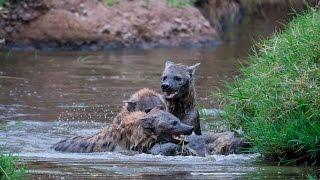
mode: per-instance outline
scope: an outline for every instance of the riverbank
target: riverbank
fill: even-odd
[[[296,164],[307,163],[313,165],[319,165],[320,153],[320,98],[319,58],[320,56],[320,10],[311,10],[304,15],[300,15],[292,21],[284,31],[275,35],[272,39],[261,42],[258,46],[260,50],[254,52],[250,59],[249,66],[241,69],[243,75],[233,83],[228,84],[228,91],[222,94],[227,122],[231,129],[243,129],[247,139],[254,143],[253,151],[263,154],[266,159],[276,161],[282,164]]]
[[[8,3],[0,10],[1,14],[0,44],[4,49],[15,50],[32,50],[36,49],[45,50],[107,50],[121,48],[143,48],[141,49],[160,47],[209,47],[216,46],[220,41],[220,33],[238,26],[248,17],[253,19],[260,18],[265,18],[266,21],[280,17],[285,17],[294,9],[304,9],[303,1],[299,1],[259,0],[261,1],[241,0],[209,0],[199,1],[181,0],[175,1],[163,0],[159,1],[131,0],[90,0],[86,1],[78,0],[67,1],[59,0],[40,0],[30,1],[0,0],[0,6]]]
[[[132,1],[128,0],[116,1],[104,1],[90,0],[86,1],[78,0],[69,1],[59,0],[39,0],[35,1],[25,1],[11,4],[6,15],[4,17],[3,25],[5,33],[6,45],[10,47],[34,47],[38,49],[44,48],[75,49],[104,50],[124,47],[139,48],[166,47],[179,46],[215,44],[218,40],[218,36],[215,30],[203,16],[198,9],[189,4],[184,5],[183,7],[169,6],[166,1],[150,1],[138,0]]]

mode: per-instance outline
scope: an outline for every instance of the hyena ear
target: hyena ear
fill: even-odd
[[[126,107],[129,112],[131,112],[135,111],[136,106],[137,102],[135,101],[123,101],[125,102],[127,106]]]
[[[196,68],[201,64],[199,63],[196,64],[188,67],[188,68],[190,76],[193,77],[195,73]]]
[[[165,68],[167,68],[172,65],[175,64],[171,61],[170,60],[166,60],[165,64]]]

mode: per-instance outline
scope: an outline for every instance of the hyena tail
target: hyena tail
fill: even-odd
[[[53,149],[57,151],[66,152],[75,152],[79,153],[92,152],[95,147],[95,143],[91,143],[88,139],[88,137],[78,136],[75,137],[66,139],[59,142],[51,147]]]

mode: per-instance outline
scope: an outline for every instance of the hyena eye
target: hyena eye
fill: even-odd
[[[164,82],[167,78],[167,76],[164,76],[162,79]]]
[[[179,81],[183,80],[182,79],[181,77],[177,76],[176,77],[175,75],[174,80]]]
[[[178,121],[173,121],[170,123],[174,126],[177,125]]]

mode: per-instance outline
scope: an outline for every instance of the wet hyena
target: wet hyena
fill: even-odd
[[[181,141],[175,138],[181,135],[189,135],[193,132],[193,127],[180,122],[180,120],[168,112],[155,108],[148,113],[140,111],[133,112],[123,116],[119,124],[114,123],[109,127],[105,128],[100,132],[94,135],[86,137],[84,136],[78,136],[64,140],[52,146],[54,150],[66,152],[71,152],[88,153],[93,152],[116,151],[123,151],[130,150],[148,153],[152,146],[158,143],[178,143]]]
[[[119,114],[115,117],[114,122],[118,124],[120,123],[123,116],[125,116],[131,112],[140,111],[146,112],[147,113],[151,111],[151,109],[156,108],[163,110],[167,110],[167,108],[165,100],[162,95],[158,93],[153,90],[146,88],[144,88],[137,91],[133,94],[130,97],[127,101],[123,101],[125,102],[125,104]]]
[[[195,94],[194,79],[195,71],[196,67],[200,65],[200,62],[192,66],[188,66],[180,64],[175,64],[168,60],[165,64],[165,68],[162,75],[161,86],[164,96],[167,102],[168,111],[177,117],[183,122],[194,127],[194,131],[196,135],[201,135],[201,131],[200,124],[199,115],[198,111],[195,106]]]
[[[211,132],[200,135],[193,135],[187,136],[184,147],[178,144],[170,143],[161,144],[157,144],[151,148],[150,153],[153,154],[160,154],[168,156],[180,155],[191,156],[189,155],[196,156],[202,156],[219,154],[226,155],[235,153],[239,153],[242,148],[246,148],[250,147],[250,143],[244,141],[244,139],[237,137],[233,132],[227,131],[228,132],[216,133]]]

